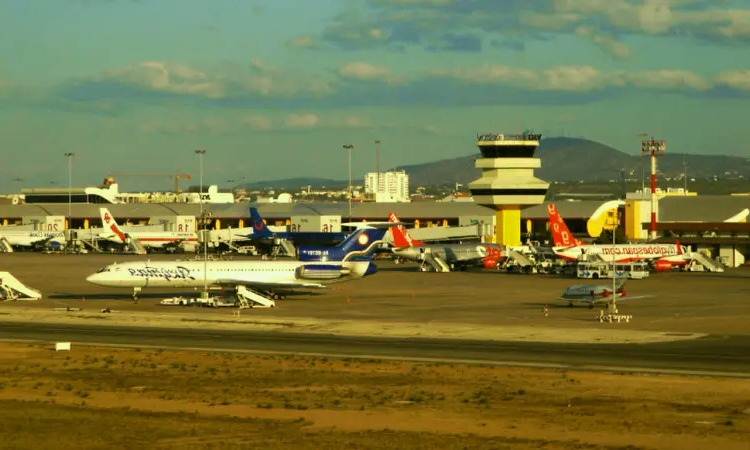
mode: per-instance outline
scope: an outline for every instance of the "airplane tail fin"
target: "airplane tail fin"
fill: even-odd
[[[579,245],[584,245],[580,240],[575,239],[557,210],[555,204],[549,203],[547,207],[550,224],[550,229],[552,236],[554,247],[569,247]]]
[[[336,261],[370,261],[378,247],[383,241],[387,229],[362,228],[349,236],[330,252],[329,260]]]
[[[111,232],[115,235],[124,243],[126,240],[126,235],[119,226],[116,221],[107,208],[100,208],[100,214],[103,228]]]
[[[616,277],[615,282],[616,287],[617,289],[621,289],[625,284],[628,279],[628,277],[627,276],[624,276],[620,277]]]
[[[425,245],[421,241],[415,240],[412,238],[402,223],[398,225],[395,225],[390,228],[392,235],[395,248],[405,248],[415,246],[421,246]],[[399,223],[400,221],[396,214],[391,212],[389,215],[389,222],[394,223]]]
[[[273,236],[273,234],[269,228],[266,225],[263,219],[255,207],[250,207],[251,222],[253,229],[253,237],[257,239],[268,238]]]

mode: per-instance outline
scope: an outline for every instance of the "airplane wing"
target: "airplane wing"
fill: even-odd
[[[234,287],[240,285],[249,287],[266,288],[326,288],[328,287],[320,283],[290,282],[262,282],[254,281],[248,282],[247,280],[235,279],[221,279],[214,282],[213,285],[226,286],[230,286]]]
[[[623,301],[628,300],[640,299],[653,297],[653,295],[643,295],[639,296],[623,296],[625,297],[617,296],[615,301],[619,302]]]

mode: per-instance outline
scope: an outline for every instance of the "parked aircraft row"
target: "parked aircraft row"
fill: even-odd
[[[183,261],[161,262],[140,261],[109,265],[89,276],[87,282],[100,286],[132,288],[134,300],[143,288],[198,288],[207,285],[211,287],[229,287],[246,292],[249,299],[258,304],[265,305],[279,297],[278,290],[296,288],[325,288],[327,284],[344,282],[365,277],[377,273],[377,268],[371,261],[374,252],[383,241],[385,229],[366,228],[356,231],[335,247],[302,246],[299,250],[303,256],[300,260],[248,261]]]

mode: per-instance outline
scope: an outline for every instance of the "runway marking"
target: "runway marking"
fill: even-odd
[[[74,346],[130,349],[134,348],[162,350],[219,353],[237,353],[261,355],[285,355],[324,358],[337,358],[374,359],[392,361],[477,365],[484,366],[511,367],[581,371],[623,373],[633,373],[695,377],[709,377],[750,379],[750,372],[734,372],[670,369],[660,369],[633,367],[544,363],[514,361],[438,358],[357,354],[348,354],[309,352],[299,352],[217,348],[169,346],[153,345],[115,344],[88,342],[74,342]],[[33,344],[50,344],[49,341],[18,339],[0,339],[4,343]]]

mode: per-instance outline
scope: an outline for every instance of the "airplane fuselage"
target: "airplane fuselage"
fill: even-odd
[[[0,237],[4,237],[12,247],[30,247],[38,243],[46,241],[50,243],[54,242],[60,244],[65,244],[66,242],[65,236],[63,232],[45,231],[21,231],[17,230],[5,232],[0,230]]]
[[[133,232],[126,235],[133,239],[138,240],[145,248],[162,248],[167,245],[179,243],[186,244],[195,244],[199,242],[196,233],[186,232]],[[118,234],[113,235],[109,235],[107,239],[113,242],[120,243],[124,243]]]
[[[92,284],[109,287],[138,288],[195,288],[204,286],[204,273],[206,282],[210,286],[240,284],[285,284],[291,287],[302,286],[306,283],[312,284],[341,282],[370,275],[376,272],[375,266],[368,261],[337,263],[309,263],[294,261],[210,261],[206,262],[196,261],[174,261],[170,262],[132,262],[110,265],[89,276],[86,280]],[[204,263],[207,270],[204,272]]]
[[[553,250],[556,255],[564,260],[575,261],[580,260],[583,255],[592,256],[597,256],[606,262],[627,262],[649,260],[661,260],[670,262],[674,265],[684,264],[688,263],[684,256],[685,250],[684,246],[679,252],[677,245],[671,244],[621,244],[616,246],[606,245],[584,245],[568,247],[554,247]]]
[[[393,248],[393,253],[398,256],[406,259],[418,261],[424,259],[424,254],[428,252],[435,256],[440,258],[447,263],[478,261],[486,258],[491,255],[492,250],[501,251],[500,247],[494,244],[437,244],[435,245],[429,245],[398,248]]]

